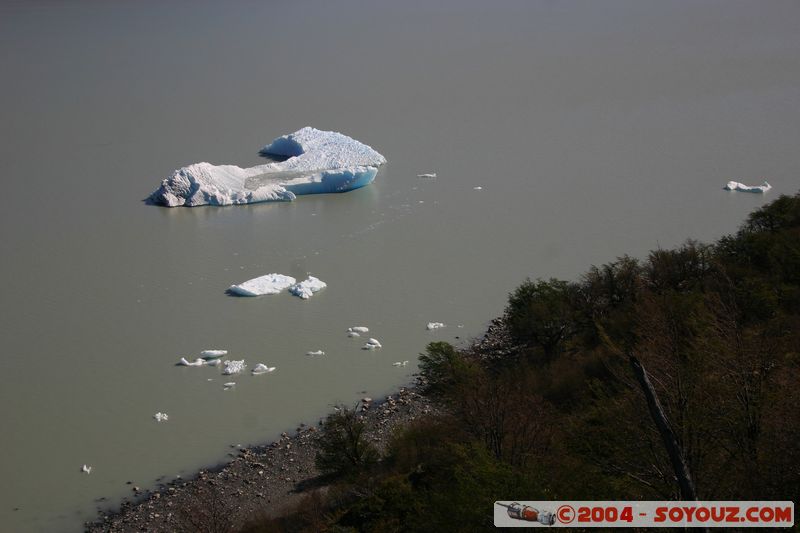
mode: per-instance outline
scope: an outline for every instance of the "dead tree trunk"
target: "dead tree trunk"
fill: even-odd
[[[672,467],[678,483],[682,500],[693,501],[697,500],[696,490],[687,462],[658,397],[657,393],[649,379],[646,370],[638,359],[633,355],[629,355],[629,362],[646,400],[651,417],[656,425],[671,462]]]

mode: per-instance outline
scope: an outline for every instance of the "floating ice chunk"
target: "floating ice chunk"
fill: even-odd
[[[369,328],[368,327],[360,326],[354,326],[349,328],[348,327],[348,332],[364,333],[368,333],[369,332]]]
[[[206,365],[207,361],[201,358],[197,358],[192,362],[189,361],[183,356],[177,364],[179,366],[187,366],[196,367]]]
[[[418,174],[417,177],[420,178],[433,179],[437,178],[437,174],[434,172],[435,173],[430,173]]]
[[[166,413],[158,412],[153,417],[157,422],[168,421],[169,417]]]
[[[409,362],[407,359],[406,361],[399,362],[395,362],[394,361],[393,366],[399,367],[403,366],[407,366]]]
[[[224,390],[230,390],[236,386],[236,383],[234,382],[228,382],[223,384],[224,388]]]
[[[246,367],[245,360],[227,360],[223,362],[224,366],[222,373],[224,375],[228,375],[237,374],[241,372]]]
[[[229,291],[241,296],[256,296],[272,294],[277,294],[296,283],[296,279],[292,277],[280,274],[272,273],[246,281],[238,285],[230,285]]]
[[[206,361],[206,364],[210,366],[218,366],[223,363],[222,362],[221,359],[217,358],[213,359],[211,359]]]
[[[269,367],[264,364],[259,363],[251,371],[253,375],[258,375],[272,372],[276,370],[276,367]]]
[[[325,354],[325,352],[321,350],[318,350],[314,351],[309,351],[305,354],[308,356],[324,356]]]
[[[203,359],[207,360],[216,359],[228,354],[228,350],[203,350],[200,354]]]
[[[381,343],[376,339],[374,338],[370,338],[365,344],[362,348],[362,349],[367,350],[372,350],[377,349],[382,347]]]
[[[354,331],[349,331],[348,333],[348,337],[360,337],[360,335],[358,332]]]
[[[377,172],[377,167],[385,163],[386,159],[370,147],[343,134],[306,127],[292,134],[281,136],[260,150],[264,154],[290,157],[286,161],[270,163],[249,168],[243,168],[233,165],[213,165],[209,163],[197,163],[174,171],[149,198],[151,202],[171,207],[182,206],[244,204],[269,201],[291,201],[301,194],[344,192],[365,186],[373,181]]]
[[[447,326],[443,323],[439,322],[430,322],[426,325],[427,330],[433,330],[443,328]]]
[[[81,467],[81,472],[88,474],[90,474],[92,470],[92,466],[89,466],[85,464]]]
[[[326,283],[313,276],[309,276],[306,280],[295,284],[289,287],[289,292],[303,299],[309,299],[313,294],[326,287]]]
[[[772,188],[770,184],[765,180],[762,185],[758,186],[753,186],[747,185],[734,181],[729,181],[724,188],[726,190],[743,192],[760,193],[764,193],[768,191]]]
[[[483,189],[482,186],[477,186],[472,188],[474,189],[472,190],[481,190]]]

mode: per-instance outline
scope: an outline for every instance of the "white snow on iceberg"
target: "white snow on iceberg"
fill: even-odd
[[[273,273],[246,281],[238,285],[232,285],[228,288],[230,292],[241,296],[255,296],[271,294],[277,294],[296,283],[296,279],[292,277],[279,274]]]
[[[309,276],[306,280],[296,283],[288,288],[290,293],[303,299],[308,299],[314,294],[328,285],[326,283],[313,276]]]
[[[770,184],[765,180],[762,185],[758,186],[752,186],[743,184],[739,182],[733,181],[729,181],[724,188],[726,190],[743,192],[760,193],[764,193],[768,191],[772,188]]]
[[[279,137],[261,149],[262,154],[290,157],[284,161],[244,168],[233,165],[214,165],[205,162],[193,164],[174,171],[171,176],[163,180],[159,188],[150,195],[149,201],[170,207],[185,206],[247,204],[270,201],[293,201],[297,195],[323,193],[344,192],[365,186],[373,181],[378,167],[387,161],[382,155],[368,146],[340,133],[306,127],[291,134]]]

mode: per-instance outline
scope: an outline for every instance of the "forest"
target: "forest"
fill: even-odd
[[[412,422],[396,432],[386,450],[376,450],[365,438],[357,408],[346,407],[328,416],[319,445],[317,465],[328,481],[327,491],[312,494],[286,516],[254,521],[244,531],[420,532],[493,530],[492,507],[494,500],[652,500],[675,499],[726,500],[798,500],[800,493],[800,196],[782,196],[752,213],[737,232],[711,244],[689,241],[674,249],[653,251],[643,260],[625,256],[603,266],[592,266],[579,280],[527,279],[509,295],[504,315],[489,334],[493,340],[461,349],[444,342],[431,343],[420,357],[419,389],[442,406],[442,413]]]

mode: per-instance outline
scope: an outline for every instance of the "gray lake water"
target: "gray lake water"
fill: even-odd
[[[0,531],[79,531],[84,520],[94,518],[99,496],[114,502],[131,494],[128,479],[143,487],[224,460],[231,444],[265,442],[302,422],[315,423],[336,403],[387,393],[412,380],[417,355],[429,341],[476,337],[503,309],[507,294],[527,276],[573,279],[592,265],[681,243],[688,236],[708,241],[735,230],[749,212],[780,194],[800,188],[800,3],[792,1],[418,2],[75,2],[5,2],[0,5],[0,173],[2,182],[0,286],[0,480]],[[174,168],[200,161],[248,166],[261,163],[257,150],[275,137],[307,126],[341,131],[375,148],[389,159],[371,186],[345,194],[299,198],[295,203],[169,210],[141,202]],[[251,299],[227,297],[226,287],[272,271],[303,278],[309,272],[328,282],[328,288],[306,302],[287,294]],[[238,376],[236,390],[224,391],[218,369],[174,367],[180,356],[194,357],[205,348],[228,348],[232,357],[279,368],[271,376]],[[385,348],[368,353],[344,333],[352,325],[367,325]],[[728,179],[760,184],[763,175],[775,186],[766,196],[722,191]],[[448,328],[428,333],[428,321],[444,321]],[[152,420],[157,410],[170,414],[167,423]],[[311,359],[304,352],[320,348],[328,355]],[[415,177],[427,171],[439,173],[434,181]],[[83,463],[94,466],[90,476],[78,472]]]

